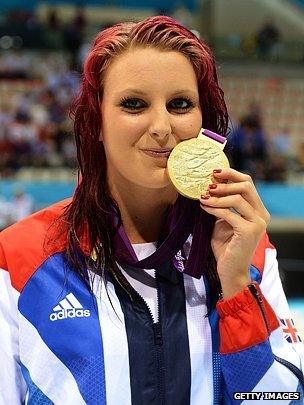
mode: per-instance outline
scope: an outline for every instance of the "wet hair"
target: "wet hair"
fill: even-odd
[[[182,53],[191,63],[196,75],[203,118],[202,126],[225,136],[227,131],[228,119],[227,111],[222,91],[218,83],[214,57],[209,47],[194,34],[170,17],[162,16],[155,16],[136,23],[119,23],[100,32],[94,40],[83,67],[83,78],[79,94],[72,104],[71,113],[74,120],[74,131],[76,141],[80,180],[72,201],[64,212],[61,230],[66,232],[66,247],[67,257],[81,277],[86,279],[86,269],[83,265],[83,261],[79,255],[81,240],[85,238],[89,252],[95,249],[96,256],[95,271],[103,277],[106,270],[119,278],[119,272],[113,258],[115,229],[111,220],[111,212],[115,212],[118,219],[117,227],[121,224],[121,217],[118,205],[111,195],[107,181],[107,163],[103,143],[99,141],[102,122],[100,104],[103,97],[104,75],[111,62],[120,55],[132,49],[149,47],[164,51],[176,51]],[[212,271],[207,271],[207,277],[212,291],[217,291],[219,284],[214,265],[214,257],[210,259]],[[209,231],[208,239],[210,243],[213,224]],[[214,218],[209,220],[214,224]]]

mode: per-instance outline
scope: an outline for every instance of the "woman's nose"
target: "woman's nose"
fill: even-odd
[[[168,109],[163,109],[161,110],[155,111],[151,116],[151,121],[149,129],[149,134],[153,137],[161,139],[162,138],[167,138],[172,132],[170,116],[170,113],[166,110]]]

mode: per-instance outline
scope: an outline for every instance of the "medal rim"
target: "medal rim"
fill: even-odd
[[[172,167],[173,167],[173,163],[176,158],[176,156],[180,151],[181,148],[185,146],[185,143],[197,143],[197,142],[201,143],[209,144],[212,149],[217,150],[222,162],[222,166],[226,168],[230,168],[230,163],[226,155],[222,149],[220,143],[218,147],[214,142],[210,140],[206,137],[206,139],[196,138],[192,138],[181,142],[175,146],[170,155],[168,159],[167,166],[168,177],[173,185],[179,193],[185,197],[195,200],[197,200],[201,197],[201,193],[198,192],[199,196],[193,196],[193,193],[189,194],[183,189],[181,189],[179,184],[175,177]],[[212,181],[210,178],[210,184]],[[218,167],[213,167],[216,168]]]

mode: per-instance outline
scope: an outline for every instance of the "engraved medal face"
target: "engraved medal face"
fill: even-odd
[[[179,193],[186,197],[193,199],[199,199],[201,195],[206,193],[208,189],[208,185],[212,183],[213,170],[220,167],[229,167],[229,162],[225,154],[221,149],[220,143],[218,147],[215,142],[210,140],[206,137],[202,138],[196,138],[180,142],[172,151],[169,157],[167,166],[169,177],[171,181]]]

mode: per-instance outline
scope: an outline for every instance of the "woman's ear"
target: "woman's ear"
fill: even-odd
[[[102,131],[100,131],[99,137],[99,141],[103,142],[103,138]]]

